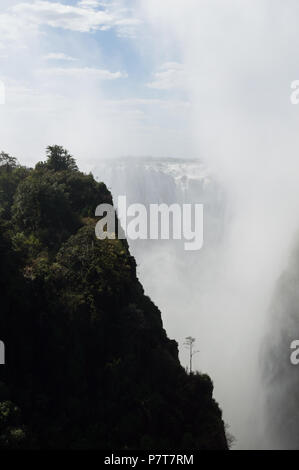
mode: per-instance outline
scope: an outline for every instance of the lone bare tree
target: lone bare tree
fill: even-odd
[[[192,372],[192,360],[194,355],[200,351],[198,350],[194,351],[194,344],[196,340],[196,339],[190,336],[189,336],[185,338],[185,342],[184,343],[185,347],[189,350],[189,365],[190,363],[189,370],[190,375]]]

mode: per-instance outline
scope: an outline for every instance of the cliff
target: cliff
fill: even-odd
[[[124,240],[97,240],[94,231],[96,220],[93,216],[97,204],[112,202],[111,195],[104,184],[96,182],[92,175],[80,173],[74,160],[62,147],[48,147],[47,161],[36,165],[35,169],[20,167],[14,159],[5,154],[0,154],[0,275],[1,304],[0,323],[0,339],[4,342],[6,351],[6,364],[0,367],[0,448],[61,448],[150,449],[154,448],[189,449],[226,449],[227,445],[221,411],[213,398],[213,386],[210,377],[198,373],[188,375],[179,363],[177,343],[168,338],[162,324],[160,311],[145,294],[136,274],[136,264]]]

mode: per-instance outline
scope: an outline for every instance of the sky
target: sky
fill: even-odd
[[[246,158],[249,152],[256,153],[257,145],[271,145],[271,138],[277,131],[287,143],[298,121],[297,106],[290,106],[290,83],[299,77],[297,66],[299,39],[296,17],[299,7],[296,0],[288,0],[282,4],[280,0],[197,0],[105,0],[2,0],[0,8],[0,78],[6,87],[6,104],[0,106],[0,140],[2,149],[15,155],[22,163],[33,164],[43,157],[45,146],[56,143],[65,146],[76,156],[83,169],[100,158],[109,157],[151,155],[159,157],[205,157],[233,174],[240,164],[255,172],[256,158]],[[265,163],[275,164],[275,156],[264,151]],[[232,157],[223,159],[224,149],[228,149]],[[246,151],[240,156],[242,143],[246,141]],[[281,127],[281,115],[286,125]]]
[[[116,157],[124,155],[185,156],[196,156],[189,137],[190,102],[185,87],[185,74],[178,50],[158,52],[144,11],[133,1],[66,0],[62,1],[27,0],[21,1],[3,0],[0,7],[0,77],[6,88],[6,103],[0,107],[0,140],[2,149],[16,156],[22,163],[33,164],[42,159],[46,145],[59,144],[65,146],[78,158],[79,164],[85,168],[99,158]]]

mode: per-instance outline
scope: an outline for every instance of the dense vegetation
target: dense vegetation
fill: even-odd
[[[172,448],[223,449],[227,447],[221,412],[212,396],[213,386],[209,376],[197,374],[188,375],[178,361],[177,343],[168,339],[162,325],[160,311],[145,294],[136,276],[135,260],[130,254],[125,240],[97,240],[94,231],[96,220],[94,216],[95,207],[102,202],[112,202],[111,196],[103,183],[96,182],[92,175],[80,173],[74,159],[62,147],[54,146],[47,149],[47,160],[36,165],[35,169],[24,168],[12,157],[2,152],[0,156],[0,287],[1,294],[0,339],[6,344],[6,366],[0,366],[0,448]]]

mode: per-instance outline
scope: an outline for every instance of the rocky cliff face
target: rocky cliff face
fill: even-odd
[[[177,343],[168,338],[162,324],[160,311],[145,294],[137,276],[135,259],[131,256],[126,240],[96,240],[94,230],[96,221],[92,215],[97,204],[111,201],[111,195],[104,185],[66,164],[53,169],[50,155],[47,162],[37,165],[36,170],[24,170],[15,165],[0,168],[2,189],[10,185],[10,200],[6,198],[4,191],[0,191],[5,212],[1,212],[0,254],[1,264],[1,295],[0,332],[6,347],[6,366],[0,366],[0,448],[119,448],[149,449],[156,448],[187,449],[227,449],[227,444],[221,410],[213,398],[213,386],[209,377],[198,373],[189,375],[179,363]]]

